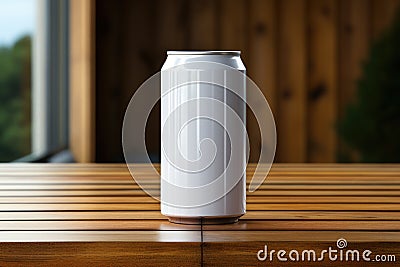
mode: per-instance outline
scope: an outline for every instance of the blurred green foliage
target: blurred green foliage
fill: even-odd
[[[400,12],[398,12],[392,25],[371,47],[367,61],[364,65],[362,77],[358,83],[357,102],[349,106],[344,116],[338,125],[338,132],[343,141],[352,149],[356,151],[361,162],[400,162]],[[343,154],[339,158],[340,161],[349,161],[350,155]]]
[[[8,47],[0,47],[0,162],[8,162],[27,155],[31,153],[31,40],[30,36],[24,36],[15,42],[14,46]]]

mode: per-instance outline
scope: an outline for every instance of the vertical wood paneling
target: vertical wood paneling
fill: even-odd
[[[167,51],[172,50],[188,50],[189,42],[189,1],[183,0],[172,0],[170,1],[158,0],[156,6],[157,22],[154,28],[150,28],[154,31],[149,35],[156,34],[156,39],[155,58],[159,60],[154,72],[159,71],[167,56]],[[160,103],[158,103],[153,110],[149,120],[147,121],[146,136],[146,146],[150,155],[154,158],[154,161],[160,161],[160,150],[161,144],[160,139],[161,135],[160,116]]]
[[[338,14],[337,3],[335,0],[310,0],[309,5],[309,50],[310,66],[308,96],[308,162],[334,162],[336,153],[336,134],[335,129],[337,101],[337,58],[338,54],[337,39],[337,30],[338,26],[337,21]]]
[[[96,38],[96,84],[97,104],[96,148],[99,161],[117,161],[122,159],[120,143],[122,118],[127,104],[135,89],[146,79],[159,70],[165,59],[167,50],[240,50],[249,75],[259,86],[268,100],[274,113],[278,131],[277,162],[335,162],[337,152],[347,150],[336,136],[335,124],[349,103],[356,100],[357,81],[360,77],[362,63],[366,58],[371,41],[390,25],[400,0],[211,0],[195,1],[177,0],[165,1],[161,0],[139,1],[122,0],[117,2],[97,1],[96,24],[100,29]],[[147,133],[149,154],[159,154],[159,111],[157,106],[148,124]],[[247,115],[247,121],[251,147],[250,162],[257,160],[260,147],[259,127],[253,116]],[[77,150],[91,151],[90,144],[95,138],[88,139],[86,134],[71,128],[71,140],[86,137],[87,143],[71,144]],[[71,101],[75,114],[81,114],[80,99]],[[82,128],[88,126],[79,118],[70,122]],[[85,29],[79,20],[72,20],[71,27]],[[77,67],[71,75],[82,75]],[[89,34],[82,38],[80,45],[88,38]]]
[[[249,15],[248,60],[247,67],[249,76],[257,85],[261,89],[269,104],[276,117],[276,92],[277,88],[276,79],[276,68],[277,62],[276,57],[276,0],[252,0],[248,2],[249,8]],[[261,148],[261,142],[258,124],[254,116],[247,115],[247,126],[250,143],[250,161],[255,163],[259,156],[259,152]]]
[[[356,100],[357,82],[362,72],[362,65],[367,55],[369,45],[371,38],[371,2],[368,0],[355,0],[351,1],[343,0],[339,2],[340,13],[339,24],[339,76],[338,80],[340,88],[338,98],[339,116],[343,116],[344,112],[349,104]],[[345,143],[339,142],[339,156],[347,155],[345,160],[357,160],[357,153],[348,148]]]
[[[219,41],[218,39],[219,50],[240,50],[242,59],[246,64],[249,54],[247,48],[248,43],[247,41],[248,35],[247,31],[248,11],[247,0],[221,0],[218,5],[219,15],[219,26],[218,33]],[[251,112],[248,107],[246,110],[246,124],[250,127],[256,130],[249,133],[253,137],[257,135],[257,129],[253,122],[255,121],[251,117]],[[251,139],[250,144],[250,151],[249,160],[254,162],[257,158],[256,150],[257,142]],[[248,132],[249,128],[247,128]]]
[[[149,78],[149,74],[154,68],[159,66],[160,62],[156,62],[150,52],[150,50],[153,50],[156,42],[156,36],[152,34],[155,27],[155,22],[151,19],[156,15],[153,5],[154,0],[150,1],[144,1],[140,2],[136,1],[125,1],[121,9],[122,14],[121,19],[121,25],[130,25],[130,29],[136,34],[129,34],[123,38],[125,41],[121,43],[121,52],[128,60],[121,61],[121,85],[124,89],[122,93],[123,95],[121,100],[124,101],[124,105],[126,105],[135,91],[145,80]],[[143,27],[143,25],[147,25],[147,27]]]
[[[340,3],[340,47],[339,62],[340,60],[339,76],[340,88],[339,101],[340,111],[343,112],[348,104],[354,100],[357,86],[357,79],[360,77],[362,64],[366,57],[371,36],[371,6],[369,0],[351,0],[353,1],[342,0]]]
[[[196,50],[215,50],[217,46],[218,35],[217,22],[217,1],[213,0],[205,0],[201,1],[195,0],[190,0],[190,18],[190,33],[189,31],[190,48]]]
[[[247,57],[247,30],[246,26],[247,20],[247,13],[246,11],[247,5],[245,0],[221,0],[220,5],[220,18],[219,41],[219,45],[222,50],[241,50],[243,59]]]
[[[153,70],[160,67],[161,62],[158,62],[151,51],[153,51],[157,42],[156,37],[153,33],[158,26],[154,20],[157,13],[154,7],[154,0],[146,1],[133,1],[125,0],[121,9],[121,25],[129,25],[129,29],[136,34],[128,34],[124,37],[124,42],[121,42],[121,53],[127,60],[122,61],[121,66],[121,93],[122,97],[119,101],[119,105],[126,108],[132,96],[142,83],[148,79],[153,74]],[[159,135],[160,127],[159,123],[160,119],[160,114],[159,106],[157,106],[148,120],[146,130],[147,136],[151,131],[152,137],[146,136],[146,144],[153,159],[158,157],[158,148],[160,145],[160,138],[154,138]],[[119,122],[123,120],[125,110],[124,108],[118,117]],[[138,154],[138,160],[145,162],[145,158],[140,159]],[[121,123],[120,130],[123,127]],[[121,143],[121,138],[118,142]]]
[[[158,0],[155,7],[157,12],[156,14],[157,18],[152,18],[157,21],[156,27],[153,29],[152,34],[157,34],[157,39],[158,51],[161,51],[163,57],[166,58],[166,51],[171,50],[178,50],[183,49],[189,45],[189,34],[189,19],[188,14],[189,2],[182,0],[172,0],[168,1]]]
[[[121,60],[122,56],[121,43],[123,29],[121,27],[121,21],[122,17],[118,16],[121,12],[122,1],[114,1],[109,3],[105,0],[98,0],[96,10],[96,162],[115,162],[122,159],[121,139],[120,128],[121,130],[120,122],[121,114],[124,110],[120,104],[122,90],[121,81],[121,65],[125,64],[126,60]]]
[[[278,134],[277,153],[277,160],[281,162],[305,162],[307,154],[306,151],[307,146],[306,117],[306,99],[307,77],[307,57],[306,34],[306,1],[302,0],[286,0],[282,1],[278,1],[278,48],[279,57],[278,62],[278,116],[276,120]]]
[[[71,150],[77,162],[90,162],[94,160],[95,152],[95,70],[95,38],[94,40],[95,24],[94,14],[95,6],[95,1],[91,0],[84,1],[72,0],[70,4],[71,13],[70,14],[70,64],[70,105],[69,109],[70,115],[69,129],[70,133],[69,139]]]
[[[372,33],[374,38],[375,38],[379,37],[382,32],[390,25],[395,14],[395,13],[399,7],[400,1],[398,0],[372,0]]]

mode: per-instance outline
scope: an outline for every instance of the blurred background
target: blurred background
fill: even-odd
[[[0,0],[0,161],[61,162],[123,162],[121,132],[123,116],[130,99],[139,85],[160,69],[166,57],[166,50],[240,50],[249,75],[258,85],[269,102],[275,117],[278,135],[276,162],[400,162],[400,5],[400,0],[150,0]],[[158,104],[151,114],[146,133],[146,144],[152,160],[158,163],[160,151],[160,110]],[[251,146],[250,161],[255,162],[259,156],[260,142],[259,130],[252,114],[248,109],[247,123]]]

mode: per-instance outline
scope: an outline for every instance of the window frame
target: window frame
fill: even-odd
[[[51,1],[53,0],[36,0],[36,16],[35,31],[33,35],[32,56],[32,81],[31,140],[32,145],[31,149],[32,153],[15,161],[20,162],[39,162],[46,161],[50,156],[69,148],[69,96],[68,92],[69,86],[69,0]]]

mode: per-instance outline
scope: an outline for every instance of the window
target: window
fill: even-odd
[[[34,30],[34,20],[35,16],[34,7],[35,0],[22,0],[18,1],[8,0],[0,0],[0,162],[4,162],[11,161],[31,153],[31,96],[32,92],[31,73],[32,35]]]
[[[67,0],[54,1],[48,0],[0,0],[0,163],[14,160],[25,161],[43,161],[51,155],[68,147],[68,4]]]

